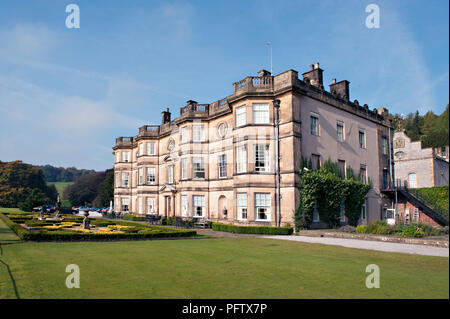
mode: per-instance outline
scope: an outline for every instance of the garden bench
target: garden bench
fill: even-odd
[[[206,217],[198,217],[194,219],[194,226],[200,227],[203,228],[209,228],[210,223],[207,219]]]

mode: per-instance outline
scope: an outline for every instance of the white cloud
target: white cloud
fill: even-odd
[[[17,24],[11,29],[0,32],[0,42],[2,45],[0,48],[0,52],[7,53],[16,57],[19,56],[26,56],[24,57],[34,56],[34,57],[48,53],[53,49],[58,41],[58,37],[56,33],[43,25],[21,24]]]

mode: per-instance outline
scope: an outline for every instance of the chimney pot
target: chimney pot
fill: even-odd
[[[309,84],[317,87],[323,89],[323,70],[319,68],[319,66],[317,62],[316,64],[316,68],[314,68],[314,64],[310,64],[310,70],[302,74],[303,76],[303,80],[306,84],[309,79]]]
[[[319,62],[316,62],[315,65],[315,69],[318,69],[319,67]]]
[[[335,84],[336,83],[336,79],[334,77],[332,80],[332,84]]]

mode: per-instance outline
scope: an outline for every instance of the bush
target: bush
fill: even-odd
[[[424,237],[425,235],[425,233],[422,228],[418,227],[420,226],[416,224],[411,224],[407,226],[405,226],[403,227],[401,232],[399,234],[400,236],[409,237]]]
[[[358,233],[367,233],[367,226],[365,225],[358,225],[355,230],[357,234]]]
[[[122,219],[126,220],[137,221],[146,221],[146,217],[142,217],[136,216],[132,214],[127,214],[123,215]]]
[[[294,232],[292,227],[276,227],[254,226],[243,226],[227,224],[212,222],[212,229],[217,231],[221,231],[234,233],[249,234],[254,234],[275,235],[290,235]]]
[[[372,234],[389,234],[393,233],[393,229],[392,229],[387,225],[386,221],[378,220],[377,221],[370,223],[367,226],[367,233]]]

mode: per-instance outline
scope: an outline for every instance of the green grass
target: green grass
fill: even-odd
[[[449,298],[449,258],[389,253],[260,238],[215,238],[208,239],[101,242],[41,243],[23,243],[2,246],[3,253],[0,258],[0,298],[210,298],[412,298]],[[365,288],[366,270],[367,264],[377,264],[380,268],[381,287],[376,289]],[[81,288],[67,289],[65,283],[67,274],[65,270],[68,264],[77,264],[80,268]],[[13,279],[8,275],[5,264],[9,266]]]
[[[418,189],[419,191],[432,200],[448,211],[449,211],[449,186],[447,185],[445,186],[439,186],[428,188],[422,188]]]
[[[6,208],[0,207],[0,213],[11,214],[30,214],[30,212],[26,212],[21,210],[18,208]]]
[[[0,219],[0,244],[5,243],[19,242],[20,240],[18,236]]]
[[[63,197],[63,193],[65,188],[70,185],[74,183],[75,182],[49,182],[46,184],[50,185],[54,184],[58,193],[61,199]],[[71,207],[72,206],[69,200],[65,199],[66,200],[61,200],[61,202],[62,206],[69,207]]]

